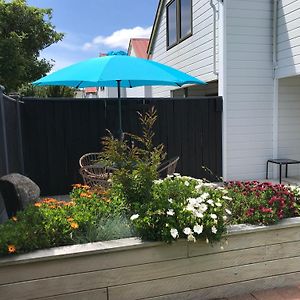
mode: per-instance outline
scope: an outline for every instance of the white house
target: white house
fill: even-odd
[[[287,158],[300,160],[300,0],[160,0],[147,52],[154,60],[179,69],[206,81],[208,85],[204,87],[191,86],[184,89],[175,89],[171,87],[153,87],[153,97],[216,95],[223,96],[223,176],[226,180],[233,179],[265,179],[266,161],[271,158]],[[289,175],[299,175],[299,165],[293,165],[289,167]],[[276,176],[277,165],[273,171]]]

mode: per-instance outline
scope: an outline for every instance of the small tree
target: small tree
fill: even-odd
[[[142,128],[142,135],[140,136],[128,133],[124,133],[124,140],[115,139],[112,135],[102,139],[103,146],[103,150],[100,154],[100,161],[105,163],[106,165],[116,167],[116,170],[113,175],[113,181],[111,193],[118,197],[124,198],[130,205],[139,206],[151,202],[152,196],[152,188],[154,180],[158,179],[158,175],[157,170],[161,162],[166,156],[163,145],[154,146],[153,141],[154,134],[153,129],[154,124],[157,118],[156,110],[152,107],[147,113],[143,114],[138,113]]]
[[[55,27],[51,23],[52,13],[52,9],[42,9],[26,5],[26,0],[14,0],[7,2],[4,0],[0,0],[0,83],[6,87],[7,92],[16,91],[21,85],[35,80],[44,75],[50,70],[52,66],[50,62],[43,59],[39,59],[39,55],[40,51],[57,42],[63,38],[63,34],[55,31]]]
[[[21,96],[34,97],[44,98],[51,97],[70,97],[70,98],[74,97],[75,92],[75,88],[72,88],[64,86],[34,86],[31,84],[25,84],[24,86],[23,84],[19,90],[19,92]]]

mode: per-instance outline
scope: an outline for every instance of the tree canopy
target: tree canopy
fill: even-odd
[[[4,85],[7,91],[17,91],[21,85],[36,80],[51,70],[52,66],[51,62],[44,59],[39,59],[40,51],[46,48],[52,44],[62,40],[64,35],[55,31],[55,26],[51,23],[52,13],[52,9],[44,9],[28,6],[25,0],[14,0],[7,2],[4,0],[0,0],[0,84]]]

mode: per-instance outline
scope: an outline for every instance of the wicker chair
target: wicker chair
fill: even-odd
[[[175,157],[174,157],[161,163],[157,170],[160,178],[166,177],[167,175],[171,175],[175,173],[176,168],[179,157],[177,156]]]
[[[94,165],[99,159],[99,153],[87,153],[80,157],[79,162],[80,168],[87,166]]]
[[[80,168],[79,172],[81,175],[85,184],[91,187],[100,186],[107,188],[110,186],[110,182],[108,180],[115,169],[101,166],[97,165],[92,165],[88,166],[85,166],[81,168]]]

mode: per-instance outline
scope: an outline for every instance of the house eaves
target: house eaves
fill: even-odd
[[[148,58],[151,54],[152,48],[153,47],[154,41],[159,24],[159,21],[161,14],[163,10],[165,0],[160,0],[158,4],[158,6],[155,17],[154,22],[152,29],[148,46],[147,50]]]

